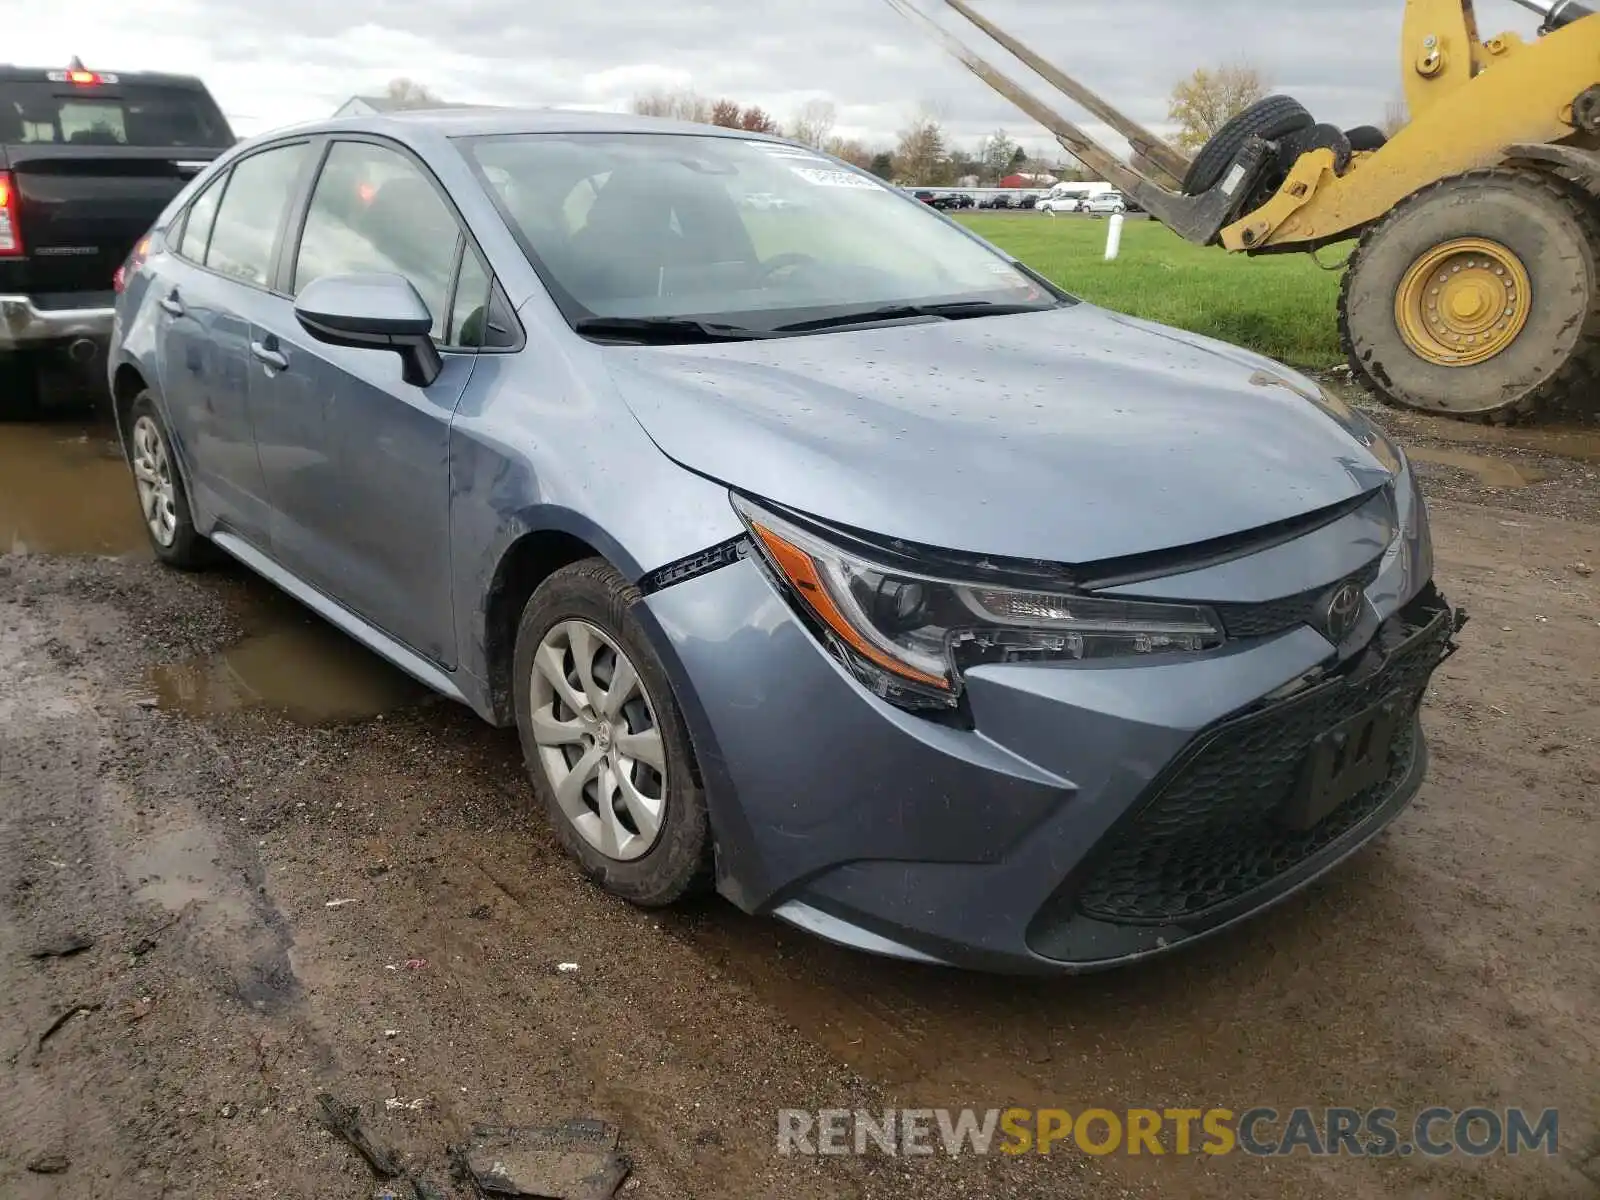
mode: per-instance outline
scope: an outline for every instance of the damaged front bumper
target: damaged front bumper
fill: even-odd
[[[1217,931],[1292,894],[1378,834],[1417,794],[1427,760],[1417,711],[1431,674],[1451,651],[1462,620],[1430,583],[1432,561],[1421,507],[1406,478],[1383,554],[1363,568],[1363,618],[1337,646],[1306,622],[1231,640],[1220,651],[1139,661],[986,665],[968,672],[962,721],[917,716],[874,696],[822,648],[754,561],[734,555],[647,595],[644,616],[655,628],[693,736],[717,839],[719,889],[746,911],[771,914],[831,940],[882,955],[995,970],[1045,973],[1090,970],[1150,956]],[[1345,553],[1373,554],[1372,522],[1356,513],[1340,524],[1262,554],[1254,567],[1284,589],[1297,570],[1314,574]],[[1248,559],[1140,585],[1143,592],[1239,588]]]

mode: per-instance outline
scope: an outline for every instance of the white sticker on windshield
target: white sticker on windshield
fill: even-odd
[[[790,171],[802,179],[817,186],[880,190],[878,184],[847,171],[836,169],[822,169],[791,166]]]
[[[795,158],[820,163],[828,161],[809,148],[781,143],[749,140],[743,143],[775,157]]]

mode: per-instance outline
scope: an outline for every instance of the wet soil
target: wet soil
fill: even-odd
[[[476,1121],[540,1124],[589,1115],[620,1125],[641,1200],[873,1197],[1577,1197],[1597,1190],[1584,1162],[1600,1148],[1600,526],[1600,466],[1585,430],[1549,444],[1383,413],[1414,454],[1430,495],[1441,586],[1473,616],[1425,701],[1433,770],[1421,798],[1387,835],[1320,886],[1234,933],[1147,967],[1070,980],[1020,981],[926,969],[849,954],[709,898],[678,912],[640,913],[583,883],[529,803],[514,737],[435,699],[243,571],[166,572],[143,550],[130,485],[104,430],[90,425],[0,426],[0,644],[0,1197],[33,1200],[97,1197],[373,1197],[370,1171],[313,1118],[319,1091],[360,1106],[368,1129],[451,1195],[444,1149]],[[1048,1158],[783,1158],[774,1153],[777,1108],[1394,1106],[1477,1105],[1560,1108],[1562,1155],[1430,1160],[1092,1157],[1060,1148]]]

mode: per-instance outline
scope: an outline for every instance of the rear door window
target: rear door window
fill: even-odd
[[[85,86],[44,81],[0,82],[0,143],[26,144],[122,145],[153,148],[222,148],[232,145],[235,137],[211,96],[200,87],[131,83]]]
[[[296,295],[310,282],[328,275],[375,272],[402,275],[414,285],[433,318],[433,337],[442,342],[449,313],[450,288],[461,231],[457,220],[429,178],[404,154],[370,142],[337,142],[331,147],[308,208],[298,253],[293,286]]]
[[[266,287],[272,275],[273,254],[281,219],[293,193],[310,144],[300,143],[267,149],[243,159],[233,167],[212,228],[204,264],[217,272],[258,287]]]

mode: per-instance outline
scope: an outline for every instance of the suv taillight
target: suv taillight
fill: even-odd
[[[21,237],[19,212],[20,204],[13,176],[7,172],[0,171],[0,257],[20,257],[24,251]]]

